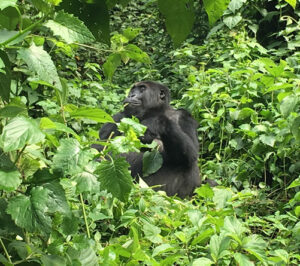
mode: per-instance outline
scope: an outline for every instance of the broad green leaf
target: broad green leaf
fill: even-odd
[[[235,253],[234,256],[235,261],[236,261],[239,266],[252,266],[256,265],[245,255],[240,253]]]
[[[193,1],[189,0],[158,0],[158,6],[160,11],[165,18],[165,22],[167,30],[172,39],[175,46],[179,46],[186,38],[192,29],[194,22],[195,17]]]
[[[5,154],[3,153],[1,154],[0,155],[0,190],[11,191],[16,190],[21,183],[21,174],[15,166],[11,161],[9,157]]]
[[[233,194],[233,192],[229,189],[223,189],[215,188],[213,189],[214,193],[213,200],[215,204],[217,209],[221,209],[225,208],[226,205],[228,201],[232,198]]]
[[[208,15],[209,23],[211,27],[222,15],[227,8],[228,4],[229,4],[230,0],[203,0],[205,10]]]
[[[211,199],[214,195],[214,193],[212,189],[209,185],[205,184],[207,185],[200,186],[202,187],[196,189],[196,192],[199,197],[202,197],[207,199]]]
[[[126,118],[122,118],[122,119],[118,127],[118,129],[122,132],[126,134],[132,129],[137,136],[139,137],[143,135],[144,134],[146,130],[146,126],[143,125],[139,123],[140,122],[136,119]]]
[[[88,163],[93,157],[91,153],[86,150],[82,150],[78,141],[74,139],[62,139],[56,153],[53,157],[53,166],[52,164],[53,169],[58,170],[66,174],[73,175],[82,172],[85,167]]]
[[[298,99],[296,95],[290,95],[286,97],[282,100],[282,101],[280,105],[280,110],[283,116],[286,117],[292,112],[297,104],[298,100]]]
[[[126,28],[123,32],[123,35],[130,41],[132,40],[140,33],[141,29],[142,28],[134,28],[128,27],[130,28]]]
[[[243,249],[245,250],[256,257],[258,259],[261,261],[266,261],[267,258],[266,253],[267,244],[260,236],[256,235],[253,234],[243,238],[242,245]]]
[[[86,172],[82,172],[75,175],[72,179],[73,180],[77,182],[76,187],[77,193],[90,192],[95,192],[100,191],[100,185],[95,175],[87,171]]]
[[[162,156],[160,152],[156,150],[150,151],[152,152],[146,151],[143,155],[143,177],[148,176],[156,172],[161,168],[163,161],[163,160]]]
[[[214,264],[214,262],[207,258],[203,257],[204,258],[199,258],[194,260],[191,265],[194,266],[209,266],[213,264]]]
[[[294,10],[296,7],[296,5],[297,1],[295,0],[284,0],[293,7]]]
[[[231,216],[227,216],[224,220],[224,225],[223,229],[226,234],[226,235],[231,237],[235,240],[240,244],[242,243],[243,235],[247,230],[241,222],[235,217]]]
[[[174,250],[174,246],[173,248],[170,244],[162,244],[154,248],[152,255],[152,257],[155,257],[156,256],[164,253],[167,252]]]
[[[293,188],[299,186],[300,186],[300,177],[299,177],[291,183],[288,188],[288,189]]]
[[[296,117],[298,118],[295,118],[291,126],[291,131],[294,137],[299,141],[300,141],[300,116]]]
[[[41,187],[31,189],[30,196],[21,195],[11,198],[8,204],[7,213],[11,215],[16,224],[30,232],[38,232],[43,234],[47,234],[51,232],[51,219],[47,212],[48,210],[47,206],[48,198],[48,190]]]
[[[63,10],[68,13],[73,14],[81,20],[93,34],[98,41],[110,44],[110,39],[109,18],[109,14],[107,6],[106,1],[99,0],[95,1],[89,1],[74,0],[70,1],[62,1],[58,8]]]
[[[51,182],[42,184],[42,188],[47,189],[48,199],[47,205],[48,209],[48,212],[52,213],[59,212],[64,214],[68,214],[70,213],[70,209],[66,198],[64,189],[58,181],[53,181]]]
[[[17,0],[1,0],[0,5],[0,10],[2,10],[6,8],[7,7],[12,6],[10,7],[15,7],[16,5]]]
[[[35,44],[33,44],[28,48],[22,48],[18,50],[19,57],[27,64],[30,70],[36,74],[39,79],[47,82],[61,91],[62,91],[62,86],[55,66],[49,54],[40,46],[35,46]]]
[[[73,112],[70,112],[70,116],[74,118],[84,118],[103,123],[109,122],[114,123],[114,121],[112,117],[104,111],[100,109],[96,108],[84,107],[80,107],[82,108],[79,108]]]
[[[98,167],[97,166],[96,174],[98,174],[98,178],[101,183],[101,189],[105,189],[109,192],[115,197],[124,202],[128,200],[129,194],[133,185],[132,178],[130,174],[128,169],[129,165],[123,156],[112,161],[102,161]]]
[[[8,118],[12,118],[15,117],[20,114],[25,115],[27,115],[27,110],[25,105],[25,107],[21,106],[18,106],[13,104],[9,104],[4,107],[5,108],[0,109],[0,117]]]
[[[208,241],[215,232],[216,231],[212,228],[209,228],[205,230],[200,233],[199,234],[198,236],[194,238],[191,244],[193,246],[204,243],[206,243],[206,241]]]
[[[94,41],[95,39],[92,34],[89,30],[83,23],[82,21],[70,14],[66,13],[62,11],[60,11],[55,15],[54,20],[50,20],[46,22],[45,26],[50,28],[53,32],[54,35],[58,36],[68,43],[72,43],[76,42],[81,43],[90,43]]]
[[[114,54],[110,54],[106,61],[103,65],[104,74],[107,79],[111,80],[114,73],[118,66],[120,66],[121,62],[121,55],[117,53],[112,53]]]
[[[287,251],[282,249],[277,249],[276,251],[275,249],[275,253],[287,266],[289,263],[289,255]]]
[[[149,240],[153,243],[157,244],[158,243],[162,243],[162,238],[160,234],[161,233],[161,229],[158,227],[154,225],[147,222],[145,222],[142,228],[143,233],[144,231],[145,238]]]
[[[40,127],[43,131],[44,130],[50,129],[59,131],[67,133],[73,135],[79,142],[80,140],[80,136],[75,133],[75,131],[64,124],[58,122],[54,122],[48,118],[47,117],[43,117],[40,121]]]
[[[259,140],[264,144],[269,146],[274,147],[275,141],[276,141],[276,137],[271,135],[268,136],[264,134],[259,136]]]
[[[7,152],[21,149],[27,144],[34,144],[43,141],[44,135],[39,128],[37,123],[34,119],[30,118],[22,117],[17,117],[11,120],[10,120],[8,124],[3,128],[2,134],[0,138],[0,143],[2,142],[3,151]]]
[[[234,13],[242,7],[244,3],[246,3],[247,0],[231,0],[229,4],[228,5],[228,9],[232,11]]]
[[[73,248],[69,248],[67,251],[67,257],[72,259],[72,261],[77,262],[77,266],[78,265],[99,266],[98,259],[96,255],[94,250],[91,247],[85,248],[85,244],[81,244],[80,242],[77,249]]]
[[[124,47],[125,52],[123,52],[121,53],[125,53],[129,58],[134,60],[140,62],[148,64],[150,64],[150,60],[149,56],[138,47],[137,46],[132,44],[128,44],[128,45]]]
[[[62,266],[67,265],[66,260],[64,257],[56,255],[43,255],[41,258],[42,265],[47,266]]]
[[[0,28],[3,28],[9,30],[15,30],[20,20],[20,15],[18,11],[15,7],[9,6],[4,9],[1,11],[0,9]]]
[[[11,81],[11,65],[9,59],[7,55],[4,51],[0,50],[0,58],[5,65],[5,67],[1,69],[6,73],[0,72],[0,96],[4,101],[8,102],[10,97]],[[1,35],[1,30],[0,32],[0,37]],[[0,38],[0,43],[1,41],[1,36]]]
[[[32,3],[36,9],[37,8],[40,12],[41,11],[46,14],[48,14],[51,10],[51,6],[49,2],[50,1],[44,0],[32,0]]]
[[[242,17],[238,14],[234,16],[230,16],[223,19],[224,24],[230,29],[234,28],[242,19]]]
[[[210,250],[211,256],[215,262],[217,261],[221,258],[231,253],[229,251],[228,249],[231,241],[230,238],[225,235],[226,234],[221,233],[220,235],[214,235],[211,237],[209,246]]]

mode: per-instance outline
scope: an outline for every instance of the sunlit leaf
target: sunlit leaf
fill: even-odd
[[[90,152],[86,150],[82,150],[78,141],[74,139],[62,139],[60,142],[60,146],[59,146],[57,151],[53,158],[53,166],[52,164],[53,169],[58,170],[66,174],[71,174],[69,175],[76,174],[82,172],[84,168],[93,157],[93,156]]]
[[[254,266],[254,264],[246,255],[239,253],[235,253],[234,256],[235,261],[239,264],[237,265],[244,266]]]
[[[209,20],[209,24],[212,26],[223,14],[223,13],[226,9],[230,1],[231,0],[213,0],[215,1],[209,0],[203,0],[205,10],[208,15]]]
[[[4,127],[3,132],[0,138],[0,142],[2,142],[4,152],[18,150],[22,148],[27,144],[34,144],[43,141],[44,135],[39,128],[37,123],[34,119],[30,118],[22,117],[17,117],[13,119]]]
[[[89,30],[83,23],[82,21],[75,17],[71,14],[66,13],[62,11],[59,11],[55,16],[53,20],[48,20],[45,25],[45,26],[50,28],[53,32],[54,35],[58,36],[62,39],[68,43],[72,43],[76,42],[81,43],[89,43],[94,41],[95,39],[92,34]]]
[[[43,46],[35,46],[35,44],[33,44],[28,48],[22,48],[18,50],[19,57],[27,64],[30,70],[36,74],[39,79],[45,81],[54,86],[60,90],[62,90],[62,86],[55,66],[50,56],[42,47]]]
[[[112,117],[104,111],[100,109],[87,107],[83,107],[79,108],[73,112],[70,112],[71,117],[76,118],[84,118],[88,119],[102,123],[110,122],[114,123],[114,121]]]
[[[267,244],[260,236],[256,235],[249,235],[251,236],[244,237],[242,243],[243,241],[243,249],[244,249],[257,258],[261,261],[266,261],[266,251]]]

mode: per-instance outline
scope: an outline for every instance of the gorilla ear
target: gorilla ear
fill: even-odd
[[[162,90],[160,92],[160,99],[164,101],[165,101],[166,95],[165,96],[165,92],[166,91]]]

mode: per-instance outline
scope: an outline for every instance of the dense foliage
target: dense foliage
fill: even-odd
[[[5,265],[250,265],[300,265],[300,190],[300,18],[299,1],[293,0],[220,0],[216,1],[164,0],[116,1],[6,0],[0,2],[0,262]],[[130,151],[136,151],[145,146],[138,138],[146,129],[134,119],[124,119],[118,126],[125,136],[98,143],[98,130],[104,122],[113,122],[111,116],[122,108],[121,102],[132,83],[144,79],[160,81],[170,87],[174,106],[189,110],[199,123],[199,165],[203,179],[209,178],[217,181],[219,186],[212,188],[207,185],[199,187],[192,198],[184,200],[168,197],[162,192],[154,192],[142,182],[135,184],[130,175],[127,162],[118,154]],[[90,148],[93,142],[106,146],[101,154]],[[154,159],[150,167],[155,167]],[[155,149],[155,145],[146,146]]]

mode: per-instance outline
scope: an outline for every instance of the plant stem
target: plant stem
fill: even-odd
[[[12,265],[12,262],[9,255],[7,250],[0,236],[0,243],[8,260]]]
[[[5,41],[6,42],[0,43],[0,47],[3,46],[4,46],[9,43],[15,40],[26,33],[30,31],[41,23],[45,18],[44,16],[43,18],[42,18],[36,22],[25,29],[14,36]]]
[[[87,220],[87,218],[85,210],[85,206],[83,200],[82,193],[80,193],[80,199],[82,207],[84,219],[86,227],[87,233],[88,238],[90,238],[90,232]]]

